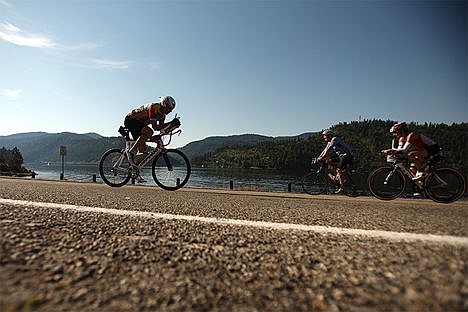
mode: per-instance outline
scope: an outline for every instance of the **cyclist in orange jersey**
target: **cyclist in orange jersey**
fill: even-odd
[[[432,139],[420,133],[414,131],[410,131],[405,122],[395,124],[391,127],[390,132],[395,137],[399,137],[399,143],[397,148],[387,149],[381,151],[385,154],[390,154],[401,153],[406,154],[411,163],[409,168],[414,175],[414,181],[422,178],[424,174],[421,170],[428,156],[437,155],[440,151],[439,145]]]

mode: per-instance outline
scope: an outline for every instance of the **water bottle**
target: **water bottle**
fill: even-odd
[[[335,180],[335,176],[330,173],[327,175],[329,176],[331,180]]]

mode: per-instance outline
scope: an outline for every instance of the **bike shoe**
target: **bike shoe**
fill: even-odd
[[[425,178],[425,174],[423,172],[419,172],[419,170],[412,179],[414,181],[416,181],[421,180]]]
[[[138,183],[146,183],[147,181],[139,175],[138,174],[135,178],[135,179],[137,182]]]
[[[335,192],[335,194],[339,194],[343,192],[343,188],[342,187],[338,188]]]

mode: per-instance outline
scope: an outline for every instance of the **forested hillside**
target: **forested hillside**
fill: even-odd
[[[311,158],[317,156],[327,143],[323,141],[320,132],[303,134],[295,137],[272,137],[250,134],[219,137],[209,137],[202,140],[190,143],[180,149],[189,157],[194,166],[237,168],[258,168],[303,170],[309,166]],[[26,133],[0,137],[0,148],[12,149],[16,146],[24,158],[24,162],[49,162],[60,161],[59,146],[67,146],[66,162],[98,162],[103,152],[110,148],[123,146],[123,139],[119,137],[103,137],[96,134],[85,134],[63,133],[54,134],[44,133]],[[388,129],[396,122],[377,120],[367,120],[360,122],[342,123],[332,127],[338,135],[354,149],[357,168],[361,170],[380,163],[379,150],[390,147],[392,139]],[[446,164],[466,170],[468,162],[467,158],[468,152],[467,142],[468,123],[447,125],[443,124],[410,124],[411,128],[421,132],[433,138],[442,146]]]
[[[180,149],[190,158],[202,156],[208,152],[213,152],[220,149],[235,146],[242,146],[244,147],[256,145],[260,143],[285,140],[289,140],[297,138],[306,138],[312,135],[312,133],[305,133],[297,136],[272,137],[255,134],[246,134],[226,136],[218,136],[208,137],[202,140],[192,142],[181,148]]]
[[[8,149],[17,148],[21,151],[25,162],[53,162],[60,161],[61,157],[59,151],[60,146],[66,146],[67,150],[66,162],[95,162],[99,160],[103,152],[112,147],[121,147],[123,143],[123,139],[119,137],[103,137],[94,133],[82,134],[69,133],[67,132],[53,134],[41,132],[23,133],[0,137],[0,148],[4,147]]]
[[[311,158],[317,156],[327,144],[319,133],[303,139],[287,140],[274,142],[270,141],[260,143],[254,146],[247,146],[241,145],[219,149],[217,151],[208,153],[203,156],[191,159],[194,166],[235,168],[262,168],[281,169],[302,170],[309,167]],[[391,147],[392,137],[389,130],[395,121],[366,120],[361,122],[342,123],[332,127],[339,136],[355,150],[356,168],[364,171],[373,166],[383,162],[378,153],[383,149]],[[447,125],[443,124],[418,124],[410,123],[409,128],[425,134],[434,139],[441,145],[446,165],[450,165],[465,170],[467,166],[467,145],[468,123]]]

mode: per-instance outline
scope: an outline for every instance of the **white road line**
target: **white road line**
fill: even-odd
[[[409,242],[419,241],[453,245],[458,246],[468,247],[468,237],[463,237],[444,235],[421,234],[400,232],[373,230],[353,229],[323,226],[316,226],[310,225],[256,221],[194,216],[181,215],[136,211],[74,205],[16,200],[0,198],[0,204],[36,208],[51,208],[76,211],[81,212],[96,212],[116,215],[141,217],[153,219],[180,220],[238,226],[245,226],[261,228],[266,228],[278,230],[290,230],[314,232],[318,233],[348,235],[349,236],[362,236],[370,238],[374,238],[385,239],[390,241]]]

